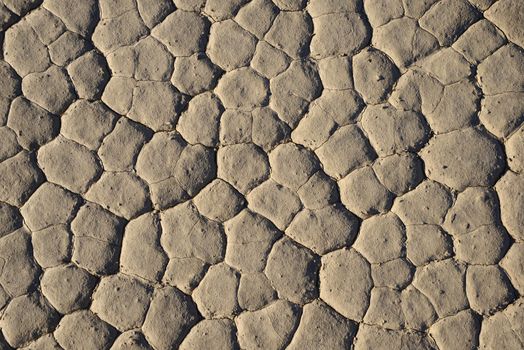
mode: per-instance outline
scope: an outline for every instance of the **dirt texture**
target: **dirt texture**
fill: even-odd
[[[63,350],[219,350],[239,349],[339,350],[416,350],[524,350],[524,0],[0,0],[0,349]]]

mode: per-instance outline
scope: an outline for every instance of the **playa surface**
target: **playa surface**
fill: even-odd
[[[520,350],[524,344],[524,0],[0,0],[0,349],[67,350],[196,350],[261,349],[320,350],[473,349]]]

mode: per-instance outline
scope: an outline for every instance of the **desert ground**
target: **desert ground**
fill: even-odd
[[[65,350],[216,350],[243,349],[338,350],[415,350],[524,350],[524,0],[0,0],[0,349]]]

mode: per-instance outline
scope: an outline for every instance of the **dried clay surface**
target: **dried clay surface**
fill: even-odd
[[[416,350],[524,350],[524,0],[0,0],[0,349],[61,350],[280,350]]]

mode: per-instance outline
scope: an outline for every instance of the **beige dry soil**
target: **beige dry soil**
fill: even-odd
[[[415,350],[524,350],[524,0],[0,0],[0,349],[65,350],[210,350],[249,349],[332,350]]]

